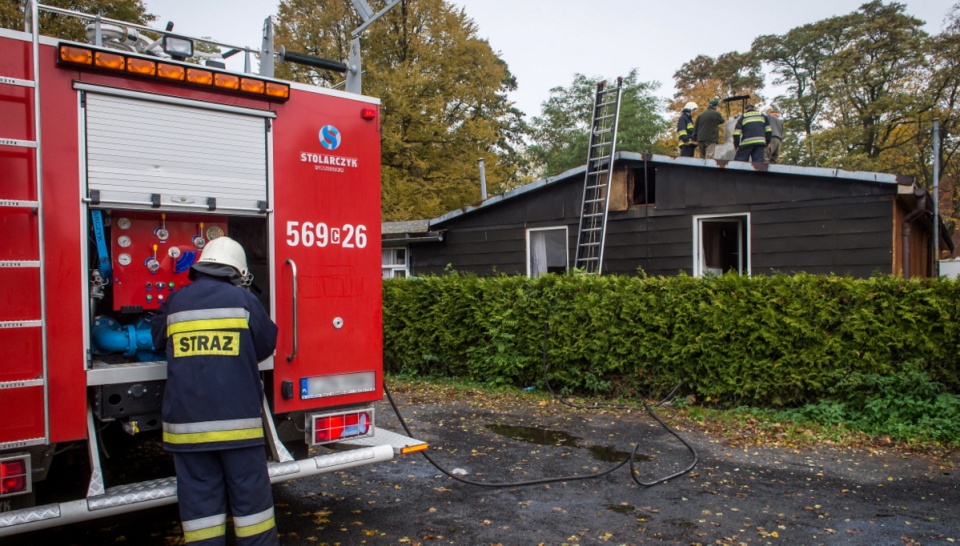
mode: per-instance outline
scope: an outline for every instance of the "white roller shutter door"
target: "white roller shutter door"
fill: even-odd
[[[201,210],[208,208],[209,198],[215,199],[217,210],[258,212],[266,206],[268,181],[267,140],[267,115],[254,111],[254,115],[246,115],[238,108],[231,110],[204,108],[202,102],[181,100],[164,102],[106,94],[87,92],[85,99],[85,137],[88,190],[104,204],[110,203],[155,206],[158,200],[162,209]]]

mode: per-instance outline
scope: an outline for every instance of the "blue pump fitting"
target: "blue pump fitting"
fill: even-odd
[[[93,350],[98,354],[116,353],[121,352],[127,357],[138,356],[142,361],[145,357],[149,360],[156,360],[156,353],[153,345],[150,320],[142,317],[135,325],[122,325],[112,318],[105,316],[99,316],[94,319],[94,324],[91,332],[92,338]]]

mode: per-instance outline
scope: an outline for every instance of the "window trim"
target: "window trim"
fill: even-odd
[[[702,225],[704,221],[738,218],[742,219],[742,230],[740,234],[739,249],[741,253],[745,252],[745,271],[739,271],[740,275],[750,276],[752,269],[751,232],[751,212],[738,212],[736,213],[692,215],[693,239],[693,264],[692,271],[694,277],[703,277],[705,272],[701,266],[701,247]]]
[[[565,257],[564,255],[565,272],[570,270],[569,225],[555,225],[533,228],[526,228],[525,233],[526,258],[525,260],[526,276],[532,279],[531,262],[531,233],[537,231],[563,230],[565,244],[564,247]]]
[[[410,278],[409,263],[409,258],[410,254],[409,245],[403,246],[385,246],[381,248],[381,252],[390,251],[403,250],[405,254],[405,258],[402,267],[398,264],[384,264],[381,253],[381,277],[384,279],[391,278],[389,279],[400,278],[395,275],[395,271],[403,271],[405,275],[401,278]],[[390,277],[383,277],[383,270],[388,269],[392,272]]]

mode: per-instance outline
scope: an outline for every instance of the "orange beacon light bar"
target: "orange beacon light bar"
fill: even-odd
[[[286,83],[217,71],[191,63],[181,63],[165,59],[158,59],[82,45],[61,42],[58,46],[58,64],[65,67],[90,68],[111,72],[124,73],[154,79],[181,82],[196,87],[229,91],[256,98],[284,101],[290,99],[290,85]]]

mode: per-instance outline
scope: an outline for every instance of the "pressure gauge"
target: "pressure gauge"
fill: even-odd
[[[129,218],[123,217],[118,219],[117,223],[117,227],[122,230],[128,230],[131,226],[131,221]]]
[[[122,266],[126,266],[130,264],[132,260],[130,254],[124,253],[120,253],[117,258],[118,263]]]
[[[223,229],[218,226],[210,226],[206,231],[206,236],[207,240],[211,240],[215,239],[224,235]]]
[[[175,259],[179,257],[181,254],[179,247],[175,246],[173,247],[172,247],[168,250],[168,254],[170,257]]]
[[[127,248],[131,246],[132,241],[130,237],[125,235],[121,235],[117,240],[118,246],[122,248]]]

